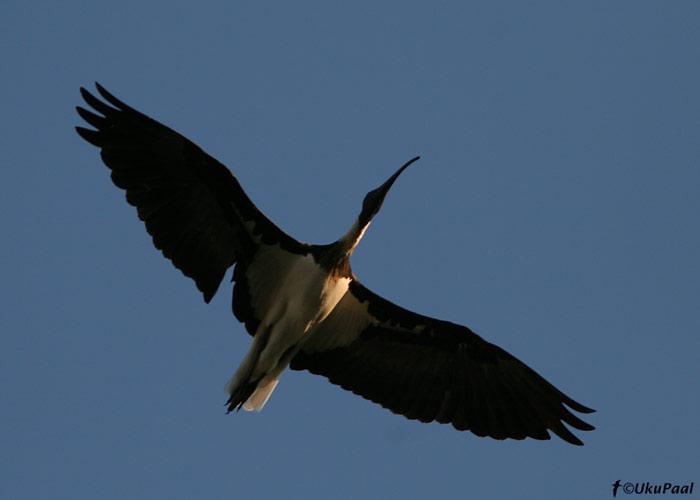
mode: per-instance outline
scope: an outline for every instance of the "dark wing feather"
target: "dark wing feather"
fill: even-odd
[[[227,269],[238,261],[250,261],[259,243],[276,244],[288,251],[301,253],[303,245],[275,226],[250,200],[235,177],[226,167],[183,136],[123,103],[97,84],[98,90],[106,104],[81,87],[82,98],[102,116],[77,106],[78,114],[96,130],[75,127],[81,137],[100,148],[103,161],[112,170],[111,177],[115,185],[126,191],[127,202],[135,207],[155,245],[184,274],[193,279],[207,302],[214,296]]]
[[[420,315],[404,309],[374,294],[357,281],[352,281],[347,293],[329,316],[311,335],[291,362],[291,368],[326,376],[332,382],[408,418],[428,422],[450,423],[459,430],[469,430],[479,436],[489,436],[497,439],[514,438],[549,439],[548,429],[568,442],[578,445],[583,444],[563,423],[580,430],[593,430],[592,426],[576,417],[567,407],[581,413],[589,413],[593,411],[569,398],[523,363],[502,349],[486,341],[466,327]]]

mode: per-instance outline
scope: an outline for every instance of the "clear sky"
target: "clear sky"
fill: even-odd
[[[0,495],[3,499],[382,498],[611,498],[613,481],[691,482],[700,493],[700,337],[700,165],[700,4],[696,1],[604,1],[596,2],[76,2],[3,2],[0,30],[3,178],[0,188],[2,283],[0,290]],[[359,211],[362,198],[415,154],[423,158],[401,176],[352,259],[353,269],[364,284],[390,300],[421,313],[465,324],[526,362],[570,396],[599,411],[587,418],[598,430],[579,434],[586,446],[577,448],[560,441],[494,441],[439,425],[410,422],[306,372],[287,372],[262,413],[225,414],[224,386],[248,348],[250,339],[230,312],[231,288],[227,278],[211,305],[156,250],[94,149],[75,134],[80,87],[96,80],[126,102],[191,138],[232,169],[256,204],[287,232],[309,243],[329,243],[345,232]]]

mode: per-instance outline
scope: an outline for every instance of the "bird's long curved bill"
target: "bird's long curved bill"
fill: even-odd
[[[385,195],[402,172],[409,166],[416,161],[420,159],[420,156],[416,156],[407,162],[396,171],[385,183],[380,186],[377,190],[384,193]]]

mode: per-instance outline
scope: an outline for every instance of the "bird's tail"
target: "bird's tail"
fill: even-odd
[[[261,382],[256,389],[243,405],[243,409],[247,411],[261,411],[271,395],[280,380],[275,378],[265,382]]]
[[[274,377],[266,376],[261,380],[239,384],[235,374],[228,383],[226,389],[230,396],[227,402],[229,413],[233,410],[239,410],[242,408],[247,411],[261,411],[264,406],[277,385],[279,381],[278,377]]]

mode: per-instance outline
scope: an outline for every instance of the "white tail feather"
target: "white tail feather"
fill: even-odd
[[[277,385],[279,381],[276,377],[268,382],[263,381],[246,401],[243,405],[243,409],[247,411],[261,411]]]

